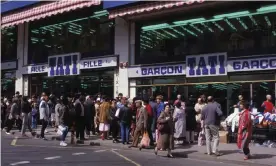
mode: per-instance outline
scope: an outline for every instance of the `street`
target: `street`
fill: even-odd
[[[138,166],[151,165],[165,166],[170,165],[179,166],[183,164],[189,166],[195,165],[200,166],[218,166],[222,164],[222,162],[211,161],[195,159],[189,159],[185,157],[185,155],[176,154],[174,159],[170,159],[165,157],[166,153],[161,151],[157,157],[153,152],[154,151],[145,150],[141,152],[136,149],[130,150],[118,149],[114,149],[110,147],[102,146],[88,146],[74,147],[70,146],[66,147],[50,146],[53,142],[57,143],[59,141],[45,141],[28,138],[20,140],[17,140],[26,143],[30,143],[27,145],[18,145],[12,146],[11,143],[14,144],[14,135],[7,135],[2,131],[1,141],[2,149],[2,157],[1,166],[16,165],[31,165],[35,166],[39,165],[64,166],[84,166],[94,164],[98,166],[108,166],[112,165],[129,166],[134,165]],[[235,165],[228,163],[223,163],[224,166],[235,166]],[[38,144],[39,141],[41,145]]]

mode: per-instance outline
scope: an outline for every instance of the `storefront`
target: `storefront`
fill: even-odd
[[[1,63],[1,95],[4,96],[12,97],[15,93],[15,85],[16,75],[17,65],[17,61],[9,61],[11,62],[7,62]]]
[[[128,74],[131,84],[130,89],[135,90],[135,95],[141,97],[162,94],[166,100],[175,100],[177,95],[181,93],[184,99],[189,99],[196,103],[196,98],[203,94],[208,95],[212,95],[221,105],[225,115],[232,111],[232,106],[238,102],[238,95],[243,95],[245,99],[252,102],[259,109],[267,94],[271,94],[273,97],[273,101],[275,104],[276,76],[276,55],[249,56],[242,59],[240,58],[228,58],[226,53],[214,53],[210,54],[193,55],[185,57],[188,63],[176,64],[160,64],[152,66],[129,67]]]
[[[117,66],[118,62],[118,56],[109,56],[94,58],[84,59],[80,59],[80,53],[72,53],[70,54],[66,54],[54,56],[49,57],[48,64],[27,66],[28,74],[24,77],[28,77],[29,87],[28,95],[39,94],[42,92],[53,93],[58,96],[64,94],[73,94],[78,92],[82,92],[86,94],[93,95],[99,92],[108,96],[112,97],[114,92],[114,71]]]

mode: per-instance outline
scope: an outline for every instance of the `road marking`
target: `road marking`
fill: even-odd
[[[136,166],[141,166],[141,165],[132,160],[127,157],[126,157],[121,154],[117,152],[112,150],[111,152],[115,153],[115,154],[129,162],[135,165]]]
[[[11,146],[15,146],[17,141],[18,137],[16,137],[12,140],[11,145]]]
[[[72,155],[76,156],[79,155],[83,155],[87,153],[81,152],[78,153],[73,153]]]
[[[61,158],[61,156],[52,156],[54,157],[49,157],[43,158],[46,160],[51,160]]]
[[[107,150],[98,150],[93,152],[96,152],[94,153],[104,152]]]
[[[21,161],[19,162],[9,164],[12,166],[18,165],[31,163],[30,162],[30,161]]]

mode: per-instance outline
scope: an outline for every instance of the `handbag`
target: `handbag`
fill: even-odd
[[[150,145],[150,140],[149,136],[147,132],[144,132],[144,134],[141,141],[140,145],[144,147],[149,147]]]

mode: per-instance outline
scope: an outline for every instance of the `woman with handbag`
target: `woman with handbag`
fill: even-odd
[[[163,150],[168,150],[167,158],[168,157],[173,158],[171,151],[174,147],[173,137],[174,135],[174,127],[173,118],[170,111],[170,107],[167,103],[165,106],[165,110],[161,113],[157,121],[157,127],[159,132],[159,136],[157,142],[157,146],[156,146],[154,151],[157,156],[158,150],[162,149]]]

